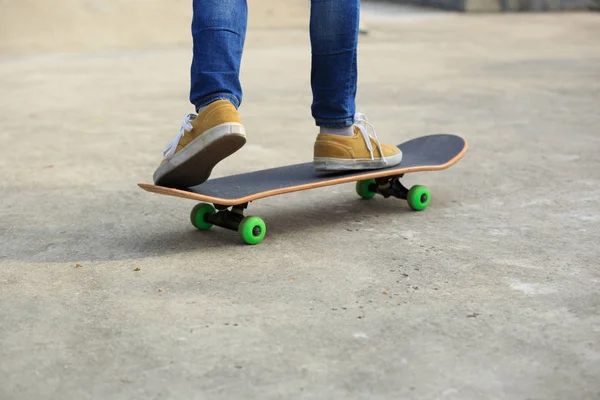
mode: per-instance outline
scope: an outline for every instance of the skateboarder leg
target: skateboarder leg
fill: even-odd
[[[162,162],[154,174],[156,185],[189,187],[200,184],[207,180],[214,166],[243,146],[246,140],[246,134],[237,110],[242,101],[242,89],[239,79],[240,67],[247,26],[247,0],[194,0],[192,25],[193,47],[190,100],[196,109],[196,114],[188,114],[184,119],[179,133],[164,149]],[[310,36],[312,51],[311,85],[313,94],[312,115],[320,129],[314,147],[314,169],[331,171],[359,169],[376,169],[399,164],[403,156],[397,146],[380,144],[373,127],[363,114],[355,114],[355,101],[357,81],[357,47],[359,24],[359,0],[311,0]]]

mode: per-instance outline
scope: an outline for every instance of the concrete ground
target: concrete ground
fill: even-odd
[[[424,134],[443,132],[462,134],[471,144],[466,157],[450,170],[406,176],[407,184],[427,184],[435,197],[426,212],[414,213],[399,199],[360,201],[351,184],[264,199],[251,204],[250,212],[266,219],[268,238],[259,246],[242,246],[235,233],[223,230],[196,232],[187,219],[194,202],[145,193],[135,184],[150,181],[164,145],[177,133],[182,116],[192,110],[187,101],[189,50],[188,26],[154,46],[155,37],[111,33],[120,40],[73,35],[69,43],[51,40],[61,23],[39,37],[39,48],[26,47],[28,36],[2,35],[0,66],[0,312],[0,399],[441,399],[598,399],[600,395],[600,218],[600,21],[595,14],[462,15],[365,6],[364,20],[372,34],[361,37],[359,106],[375,123],[381,140],[396,143]],[[315,132],[310,116],[309,43],[304,21],[263,25],[259,21],[250,27],[243,67],[244,103],[240,111],[250,136],[248,145],[214,170],[216,176],[310,160]]]

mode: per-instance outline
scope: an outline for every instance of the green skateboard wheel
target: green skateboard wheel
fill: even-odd
[[[430,201],[430,193],[428,188],[424,186],[418,185],[414,185],[409,191],[407,196],[407,200],[408,204],[413,210],[417,211],[421,211],[425,209],[428,205]]]
[[[358,195],[364,199],[370,199],[374,197],[376,193],[376,192],[370,190],[370,186],[377,183],[374,179],[368,179],[370,180],[366,180],[358,181],[356,183],[356,191]]]
[[[243,219],[240,224],[238,228],[238,232],[242,241],[248,244],[253,245],[260,243],[264,239],[266,232],[266,225],[264,221],[259,217],[254,216],[250,216]]]
[[[200,203],[195,206],[192,210],[190,214],[190,219],[193,226],[200,230],[207,230],[211,228],[213,224],[206,222],[204,218],[206,214],[215,214],[216,212],[215,208],[210,204],[204,203]]]

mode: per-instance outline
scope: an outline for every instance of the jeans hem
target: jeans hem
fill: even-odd
[[[351,126],[354,124],[354,119],[353,117],[349,117],[349,118],[337,120],[317,119],[315,119],[316,125],[320,127],[331,128],[341,128]]]
[[[226,93],[222,93],[220,94],[216,94],[208,96],[199,101],[195,103],[196,113],[198,109],[206,106],[215,101],[220,100],[226,100],[231,102],[236,108],[236,109],[240,107],[241,102],[234,96]]]

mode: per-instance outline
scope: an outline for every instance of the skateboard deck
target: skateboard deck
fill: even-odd
[[[430,196],[428,189],[422,186],[415,186],[409,190],[400,183],[400,178],[405,174],[415,172],[443,170],[458,162],[466,153],[468,146],[467,141],[457,135],[439,134],[415,138],[398,145],[404,156],[399,165],[381,169],[337,172],[316,172],[311,162],[261,170],[212,179],[200,185],[183,189],[163,187],[150,184],[138,184],[142,189],[155,193],[211,203],[217,208],[206,204],[199,204],[191,213],[192,224],[199,229],[207,229],[214,225],[239,231],[243,241],[250,244],[252,237],[260,230],[260,243],[267,227],[261,227],[254,229],[247,228],[247,238],[242,232],[242,221],[254,218],[263,221],[256,217],[243,217],[243,211],[249,202],[272,196],[345,183],[356,182],[356,190],[362,198],[372,198],[376,193],[387,197],[391,196],[407,200],[410,207],[416,210],[422,210],[429,204]],[[233,205],[232,211],[227,209]]]

